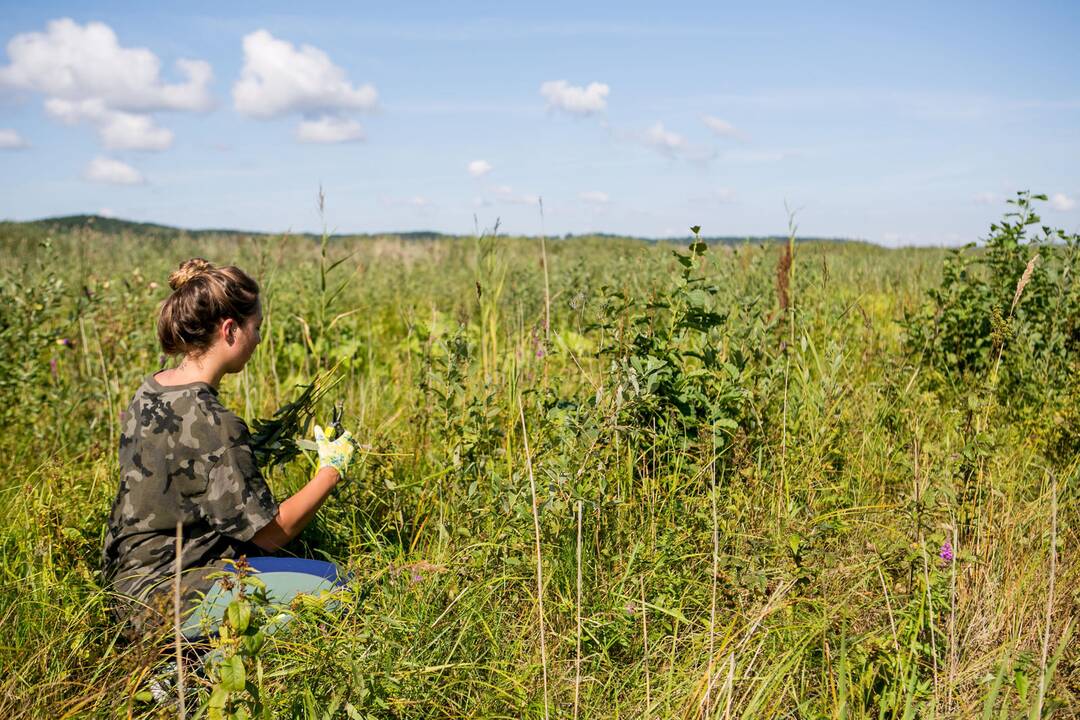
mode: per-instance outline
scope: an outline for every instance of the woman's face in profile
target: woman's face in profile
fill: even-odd
[[[232,353],[232,361],[228,365],[228,372],[238,372],[242,370],[261,341],[261,327],[263,319],[261,300],[257,302],[255,312],[238,325],[234,337],[235,341],[231,349]]]
[[[245,364],[253,353],[255,349],[261,341],[261,327],[263,319],[261,300],[256,303],[256,311],[246,319],[242,327],[245,340],[245,351],[244,362]]]

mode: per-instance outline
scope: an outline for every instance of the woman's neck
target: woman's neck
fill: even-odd
[[[157,376],[159,382],[166,380],[161,384],[172,385],[181,385],[193,382],[204,382],[217,390],[226,370],[220,363],[215,363],[206,358],[194,358],[186,355],[178,367],[162,372]]]

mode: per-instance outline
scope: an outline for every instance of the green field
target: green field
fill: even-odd
[[[310,606],[256,651],[238,654],[249,684],[228,694],[227,711],[254,710],[275,717],[1023,718],[1080,716],[1080,680],[1077,450],[1080,446],[1080,249],[1075,236],[1053,236],[1019,216],[987,230],[990,250],[886,249],[860,243],[784,242],[717,244],[697,247],[614,238],[522,239],[487,233],[475,238],[305,237],[125,231],[124,226],[0,224],[0,686],[0,717],[154,717],[175,711],[138,700],[170,644],[124,645],[107,615],[98,559],[117,479],[118,417],[143,377],[162,366],[153,326],[170,270],[192,255],[245,268],[264,288],[264,340],[244,373],[226,378],[221,400],[249,421],[269,416],[322,370],[336,366],[340,381],[318,410],[327,419],[333,395],[344,399],[347,426],[368,449],[292,550],[345,565],[357,578],[352,599],[336,610]],[[279,499],[301,486],[314,468],[303,456],[267,476]],[[186,709],[206,716],[210,674]],[[1017,283],[1036,251],[1041,255],[1018,299]]]

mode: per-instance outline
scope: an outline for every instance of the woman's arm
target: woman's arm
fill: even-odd
[[[276,517],[253,536],[252,542],[260,548],[268,552],[276,551],[298,536],[309,523],[318,509],[326,499],[342,475],[333,467],[327,466],[320,468],[313,478],[300,490],[280,504]]]

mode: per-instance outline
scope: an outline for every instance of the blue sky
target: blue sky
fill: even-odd
[[[276,232],[319,228],[314,198],[321,182],[326,192],[328,225],[344,233],[423,229],[466,234],[500,219],[506,232],[527,234],[601,231],[651,236],[683,235],[692,223],[716,235],[773,234],[786,228],[785,204],[797,209],[801,234],[865,238],[883,244],[956,244],[980,238],[1014,191],[1027,188],[1052,195],[1044,219],[1073,231],[1080,226],[1080,54],[1080,3],[774,3],[757,5],[716,3],[359,3],[298,6],[294,3],[10,3],[0,6],[0,218],[20,220],[90,211],[187,227],[229,227]],[[544,198],[543,228],[536,198]]]

